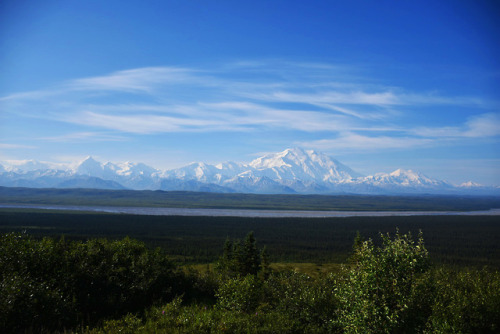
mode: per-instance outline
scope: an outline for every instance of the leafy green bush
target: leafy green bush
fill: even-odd
[[[153,251],[146,248],[143,243],[126,238],[119,241],[108,241],[104,239],[95,239],[84,242],[67,242],[63,239],[56,241],[46,238],[37,241],[27,235],[17,234],[0,235],[0,332],[56,330],[84,323],[94,323],[104,317],[123,315],[128,312],[137,312],[156,302],[167,301],[184,290],[183,275],[176,271],[174,265],[158,250]]]
[[[429,326],[432,332],[439,333],[500,333],[500,273],[488,271],[484,269],[480,271],[476,270],[464,270],[460,271],[442,270],[437,271],[435,281],[436,286],[434,302],[432,308],[432,314],[429,320]]]
[[[170,303],[162,307],[152,307],[147,314],[146,319],[142,320],[136,316],[130,314],[121,319],[106,321],[101,328],[94,329],[88,332],[93,334],[102,333],[284,333],[304,333],[294,329],[292,321],[279,312],[273,311],[263,312],[259,311],[250,313],[238,312],[222,309],[218,307],[209,307],[201,305],[181,305],[182,301],[180,298],[176,298]]]
[[[299,332],[308,332],[323,331],[331,333],[339,331],[334,321],[339,305],[338,299],[335,292],[336,286],[331,276],[322,276],[317,279],[313,279],[307,275],[294,272],[284,272],[282,273],[273,273],[265,282],[265,302],[268,307],[277,311],[293,321],[295,329]]]
[[[37,241],[24,234],[13,234],[0,235],[0,332],[16,332],[29,329],[33,331],[48,330],[54,330],[63,326],[74,325],[76,321],[77,310],[73,298],[67,293],[65,284],[69,275],[64,269],[66,262],[62,250],[64,241],[56,242],[49,239]]]
[[[393,333],[397,332],[406,333],[417,332],[424,327],[428,316],[427,312],[432,304],[430,291],[431,287],[425,274],[429,268],[428,253],[424,246],[421,234],[417,243],[412,240],[411,234],[403,235],[397,233],[392,240],[389,235],[381,235],[383,242],[382,247],[376,247],[371,240],[362,242],[356,250],[355,256],[356,262],[339,281],[338,295],[341,305],[338,322],[346,333]]]
[[[135,312],[155,301],[165,300],[177,293],[176,285],[181,285],[182,277],[174,271],[174,265],[158,250],[148,250],[143,243],[125,237],[123,240],[110,242],[104,239],[94,239],[84,243],[74,243],[71,251],[67,254],[71,272],[70,294],[76,297],[78,309],[91,319],[96,319],[106,316],[113,316],[131,311]]]
[[[217,304],[220,308],[235,311],[243,312],[247,313],[255,311],[255,310],[262,300],[263,298],[262,282],[257,279],[255,275],[248,275],[242,278],[231,278],[222,283],[216,295],[217,299],[218,299]]]

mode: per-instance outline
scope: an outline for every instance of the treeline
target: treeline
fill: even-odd
[[[149,247],[160,247],[178,262],[187,263],[207,263],[215,261],[220,255],[220,248],[227,238],[237,238],[253,230],[260,242],[266,244],[271,262],[343,263],[349,257],[353,240],[357,231],[367,238],[377,239],[379,233],[393,232],[398,226],[402,233],[423,231],[432,262],[438,264],[482,267],[486,265],[500,269],[500,227],[497,216],[429,216],[381,217],[317,218],[313,219],[299,218],[252,218],[230,217],[180,217],[58,212],[53,213],[18,210],[0,210],[0,232],[26,231],[36,238],[64,235],[68,240],[86,240],[90,238],[106,238],[116,240],[129,236],[145,243]]]
[[[500,196],[472,196],[458,195],[454,196],[434,195],[403,195],[393,196],[371,195],[275,195],[230,193],[232,194],[180,191],[154,191],[86,189],[51,189],[0,187],[0,203],[93,206],[119,206],[152,207],[204,208],[247,209],[291,210],[330,210],[353,211],[380,211],[384,210],[395,211],[462,211],[487,210],[500,207]]]
[[[83,242],[49,238],[35,239],[25,234],[11,233],[0,236],[0,331],[6,333],[40,332],[133,333],[243,333],[498,333],[500,329],[500,275],[499,271],[472,269],[453,270],[432,266],[421,234],[415,241],[412,235],[397,233],[393,236],[381,234],[376,242],[359,236],[355,239],[351,254],[342,271],[314,278],[294,272],[273,272],[269,266],[267,251],[259,247],[252,232],[242,240],[227,239],[214,269],[203,274],[181,268],[172,263],[162,251],[149,249],[141,242],[127,238],[116,241],[93,239]]]

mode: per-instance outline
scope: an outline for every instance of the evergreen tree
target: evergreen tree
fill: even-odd
[[[238,240],[231,242],[228,238],[225,243],[223,253],[216,266],[216,270],[230,277],[252,275],[257,275],[261,269],[262,253],[257,247],[255,238],[253,232],[248,233],[243,242]]]

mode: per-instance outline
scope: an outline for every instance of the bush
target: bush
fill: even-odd
[[[371,240],[362,242],[355,252],[355,264],[339,281],[339,287],[338,294],[341,305],[338,322],[346,333],[410,333],[420,331],[425,325],[432,301],[431,297],[429,280],[425,274],[429,268],[428,253],[424,246],[421,234],[417,243],[412,240],[411,234],[403,235],[397,233],[392,240],[389,235],[381,235],[383,242],[382,247],[375,247]]]
[[[338,332],[334,320],[339,307],[338,299],[335,292],[336,286],[331,276],[325,276],[317,279],[313,279],[307,275],[294,272],[285,272],[281,273],[272,274],[265,283],[265,301],[269,307],[284,315],[294,323],[294,328],[299,332],[310,332],[323,331],[331,333]]]
[[[216,295],[218,300],[217,303],[218,307],[223,309],[248,313],[255,311],[257,307],[263,299],[262,291],[262,282],[253,275],[248,275],[242,278],[231,278],[222,283]]]
[[[104,239],[94,239],[84,243],[75,243],[67,256],[70,263],[71,276],[70,293],[76,297],[78,309],[93,321],[108,316],[114,316],[130,312],[136,312],[156,301],[167,300],[179,292],[177,286],[182,284],[182,276],[174,270],[174,265],[158,250],[148,250],[143,243],[126,238],[119,241],[108,241]]]
[[[20,332],[28,329],[32,331],[55,330],[64,326],[71,326],[76,324],[77,312],[73,297],[68,294],[65,284],[69,275],[64,269],[66,261],[62,252],[64,241],[56,242],[49,239],[37,241],[24,234],[10,234],[0,235],[0,332]]]
[[[67,242],[63,239],[56,241],[49,239],[36,240],[24,234],[7,234],[0,236],[0,332],[39,331],[46,330],[51,331],[69,328],[82,323],[95,323],[104,317],[124,315],[128,312],[138,312],[155,303],[170,300],[174,295],[182,293],[184,287],[182,275],[176,271],[174,265],[158,250],[148,250],[142,243],[126,238],[119,241],[109,241],[102,239],[96,239],[85,242]]]
[[[439,270],[436,274],[436,290],[434,302],[432,309],[432,315],[429,320],[429,326],[432,332],[439,333],[500,333],[500,272],[491,272],[484,269],[480,271],[476,270],[453,271],[449,270]]]

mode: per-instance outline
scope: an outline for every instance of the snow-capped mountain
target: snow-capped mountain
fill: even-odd
[[[134,189],[199,191],[210,192],[231,192],[280,194],[291,193],[314,194],[453,194],[463,193],[486,194],[500,194],[500,188],[484,187],[472,182],[465,183],[457,187],[444,181],[433,179],[415,171],[398,169],[391,173],[380,173],[369,176],[364,176],[338,161],[322,153],[293,147],[277,153],[270,153],[256,159],[247,164],[234,162],[226,162],[215,165],[197,162],[173,170],[161,171],[145,164],[128,162],[120,163],[102,163],[90,157],[73,166],[53,164],[31,160],[8,165],[0,165],[0,186],[73,188]]]
[[[193,163],[184,167],[166,172],[163,177],[186,180],[195,180],[200,182],[216,184],[233,189],[239,192],[275,193],[315,193],[319,191],[326,192],[336,183],[355,179],[361,175],[339,162],[323,154],[312,151],[306,151],[300,148],[293,148],[277,153],[272,153],[256,159],[248,164],[229,162],[216,165],[210,165],[202,163]]]
[[[249,166],[256,170],[256,174],[260,176],[266,176],[272,179],[283,180],[299,180],[303,182],[318,182],[335,183],[363,176],[348,167],[324,154],[316,152],[312,150],[308,151],[298,148],[288,149],[282,152],[268,154],[251,162]]]
[[[9,170],[15,170],[19,171],[28,172],[39,170],[49,169],[53,166],[47,163],[34,160],[24,160],[22,161],[16,161],[12,162],[10,168],[6,168]]]
[[[468,181],[459,185],[458,187],[465,188],[475,188],[482,187],[484,186],[480,184],[472,181]]]
[[[136,164],[132,163],[114,164],[109,162],[104,164],[95,160],[91,157],[88,157],[73,168],[68,165],[61,165],[44,163],[40,163],[35,161],[17,162],[0,172],[0,185],[5,186],[14,186],[39,188],[43,187],[64,188],[88,188],[111,189],[157,189],[160,181],[160,171],[141,163]]]
[[[421,192],[428,192],[432,193],[437,192],[452,192],[453,186],[444,181],[432,179],[420,173],[409,170],[398,169],[390,173],[378,173],[374,175],[359,179],[354,182],[355,184],[368,185],[378,188],[387,192],[400,192],[404,193]]]

